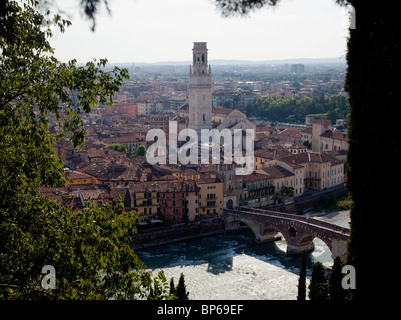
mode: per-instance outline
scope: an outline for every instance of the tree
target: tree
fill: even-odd
[[[323,265],[319,262],[315,262],[312,268],[312,274],[310,283],[308,287],[309,291],[309,299],[312,300],[327,300],[328,296],[328,289],[327,282]]]
[[[174,283],[174,279],[173,276],[170,280],[170,292],[169,290],[170,295],[176,295],[176,288]]]
[[[386,164],[389,168],[396,165],[400,156],[400,148],[395,138],[397,136],[398,118],[393,116],[398,112],[401,95],[399,88],[401,84],[398,74],[400,67],[399,57],[401,53],[399,44],[401,19],[400,15],[396,13],[396,4],[390,1],[380,2],[352,0],[348,2],[354,6],[356,15],[356,29],[350,30],[347,54],[348,67],[345,82],[345,89],[349,96],[350,112],[347,129],[349,146],[347,152],[347,160],[348,166],[346,171],[348,192],[353,203],[350,212],[351,219],[350,230],[350,238],[348,243],[347,264],[352,265],[358,274],[358,285],[356,290],[352,290],[353,299],[363,299],[360,297],[377,298],[379,294],[384,289],[379,287],[386,283],[381,281],[371,282],[372,259],[371,253],[380,247],[365,246],[371,235],[371,230],[386,230],[388,225],[385,219],[376,219],[378,212],[390,212],[394,210],[391,202],[381,201],[385,199],[395,199],[399,196],[397,190],[373,190],[379,180],[383,185],[394,185],[394,177],[389,176],[384,178],[379,170],[374,170],[368,178],[365,173],[373,164],[373,156],[380,150],[391,150],[392,155]]]
[[[139,145],[136,151],[136,155],[139,156],[146,156],[146,151],[147,153],[146,147],[142,145]]]
[[[160,271],[159,271],[157,276],[154,278],[153,283],[153,288],[151,285],[147,299],[150,300],[174,300],[175,296],[168,291],[169,284],[168,283],[163,270],[162,270]]]
[[[242,97],[241,93],[236,93],[232,95],[232,102],[233,108],[237,108],[240,101],[241,101],[241,97]]]
[[[280,191],[280,193],[284,195],[284,194],[290,197],[293,197],[294,195],[294,187],[288,186],[283,186]]]
[[[66,130],[72,132],[71,140],[74,146],[81,146],[84,140],[85,130],[80,116],[81,112],[90,112],[92,106],[99,102],[112,104],[114,96],[124,79],[128,78],[127,70],[116,68],[108,72],[102,70],[108,60],[93,61],[78,67],[75,60],[64,63],[57,60],[48,41],[55,27],[62,32],[71,23],[48,11],[42,12],[38,1],[31,0],[22,2],[10,1],[2,2],[0,16],[0,244],[0,299],[134,299],[147,297],[153,284],[158,278],[154,279],[130,247],[130,234],[135,232],[135,216],[133,212],[125,212],[121,202],[114,211],[109,205],[98,207],[89,202],[82,211],[64,207],[58,201],[51,201],[37,190],[43,186],[62,186],[64,182],[63,161],[56,156],[50,144],[62,136]],[[56,272],[56,290],[46,289],[40,285],[43,278],[42,268],[47,265],[53,266]],[[64,130],[54,134],[49,134],[49,115],[55,115]],[[165,291],[161,289],[159,297],[167,297]],[[59,106],[61,102],[64,106],[63,112]]]
[[[126,145],[121,143],[117,143],[109,145],[109,147],[110,149],[126,153],[128,153],[128,150]]]
[[[189,300],[188,295],[189,297],[189,292],[186,291],[186,287],[185,282],[184,275],[185,274],[181,273],[178,284],[176,288],[176,295],[179,301],[180,300]]]
[[[342,285],[342,277],[343,279],[342,270],[342,263],[340,257],[337,256],[334,260],[333,266],[331,272],[329,276],[329,281],[328,286],[329,296],[330,300],[345,300],[346,292],[343,288]]]
[[[306,296],[306,254],[304,250],[302,253],[301,260],[300,273],[298,285],[298,291],[297,300],[301,300],[301,301],[305,300]]]

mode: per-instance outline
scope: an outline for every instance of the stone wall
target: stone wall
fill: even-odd
[[[168,227],[164,227],[160,229],[152,231],[152,229],[146,230],[146,232],[140,233],[133,236],[133,242],[132,249],[139,249],[181,241],[194,238],[226,232],[224,225],[224,221],[221,219],[211,219],[209,220],[205,220],[187,225],[181,224]]]
[[[273,206],[268,206],[268,210],[283,212],[290,213],[298,213],[305,210],[310,209],[319,204],[323,197],[345,197],[347,194],[347,189],[345,186],[341,186],[329,191],[320,193],[315,195],[308,196],[295,198],[294,202],[288,204]]]

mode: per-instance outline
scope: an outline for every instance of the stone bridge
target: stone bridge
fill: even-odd
[[[314,249],[313,238],[320,238],[328,247],[331,251],[333,260],[338,255],[345,263],[347,249],[346,245],[349,237],[349,229],[342,227],[316,219],[285,213],[266,210],[237,207],[237,209],[224,209],[225,217],[225,229],[235,229],[245,224],[250,227],[255,235],[257,241],[264,242],[273,241],[277,240],[277,232],[280,232],[286,241],[287,245],[287,254],[300,254],[303,250],[309,251]]]

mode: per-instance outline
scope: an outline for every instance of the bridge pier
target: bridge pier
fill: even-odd
[[[301,254],[304,250],[306,252],[313,251],[314,249],[314,244],[312,240],[311,242],[296,246],[291,245],[287,243],[287,247],[286,254],[293,255],[297,254]]]
[[[263,233],[259,232],[260,233],[255,233],[255,237],[257,242],[265,243],[266,242],[273,242],[279,240],[281,240],[281,236],[277,234],[277,230],[271,229],[267,229],[269,230],[265,230]]]
[[[275,234],[261,235],[255,236],[257,242],[262,243],[272,242],[277,241],[282,239],[283,238],[279,235],[274,233]]]

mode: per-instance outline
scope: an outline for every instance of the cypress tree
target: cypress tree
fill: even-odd
[[[170,292],[169,290],[170,295],[176,295],[176,290],[173,277],[172,277],[170,281]]]
[[[341,270],[342,272],[342,263],[340,257],[337,256],[334,261],[334,262],[329,278],[329,288],[328,286],[330,300],[345,300],[346,291],[342,288],[342,284],[341,284],[343,276]]]
[[[189,300],[188,295],[189,297],[189,292],[186,291],[186,287],[185,282],[184,275],[182,272],[180,276],[179,282],[176,288],[176,292],[175,293],[179,301],[180,300]]]
[[[304,250],[302,253],[301,260],[300,273],[298,287],[298,291],[297,300],[305,300],[306,296],[306,254]]]
[[[317,262],[313,265],[312,270],[312,275],[310,283],[308,289],[309,287],[309,299],[312,300],[327,300],[328,298],[328,287],[324,268],[322,264],[323,263]]]

